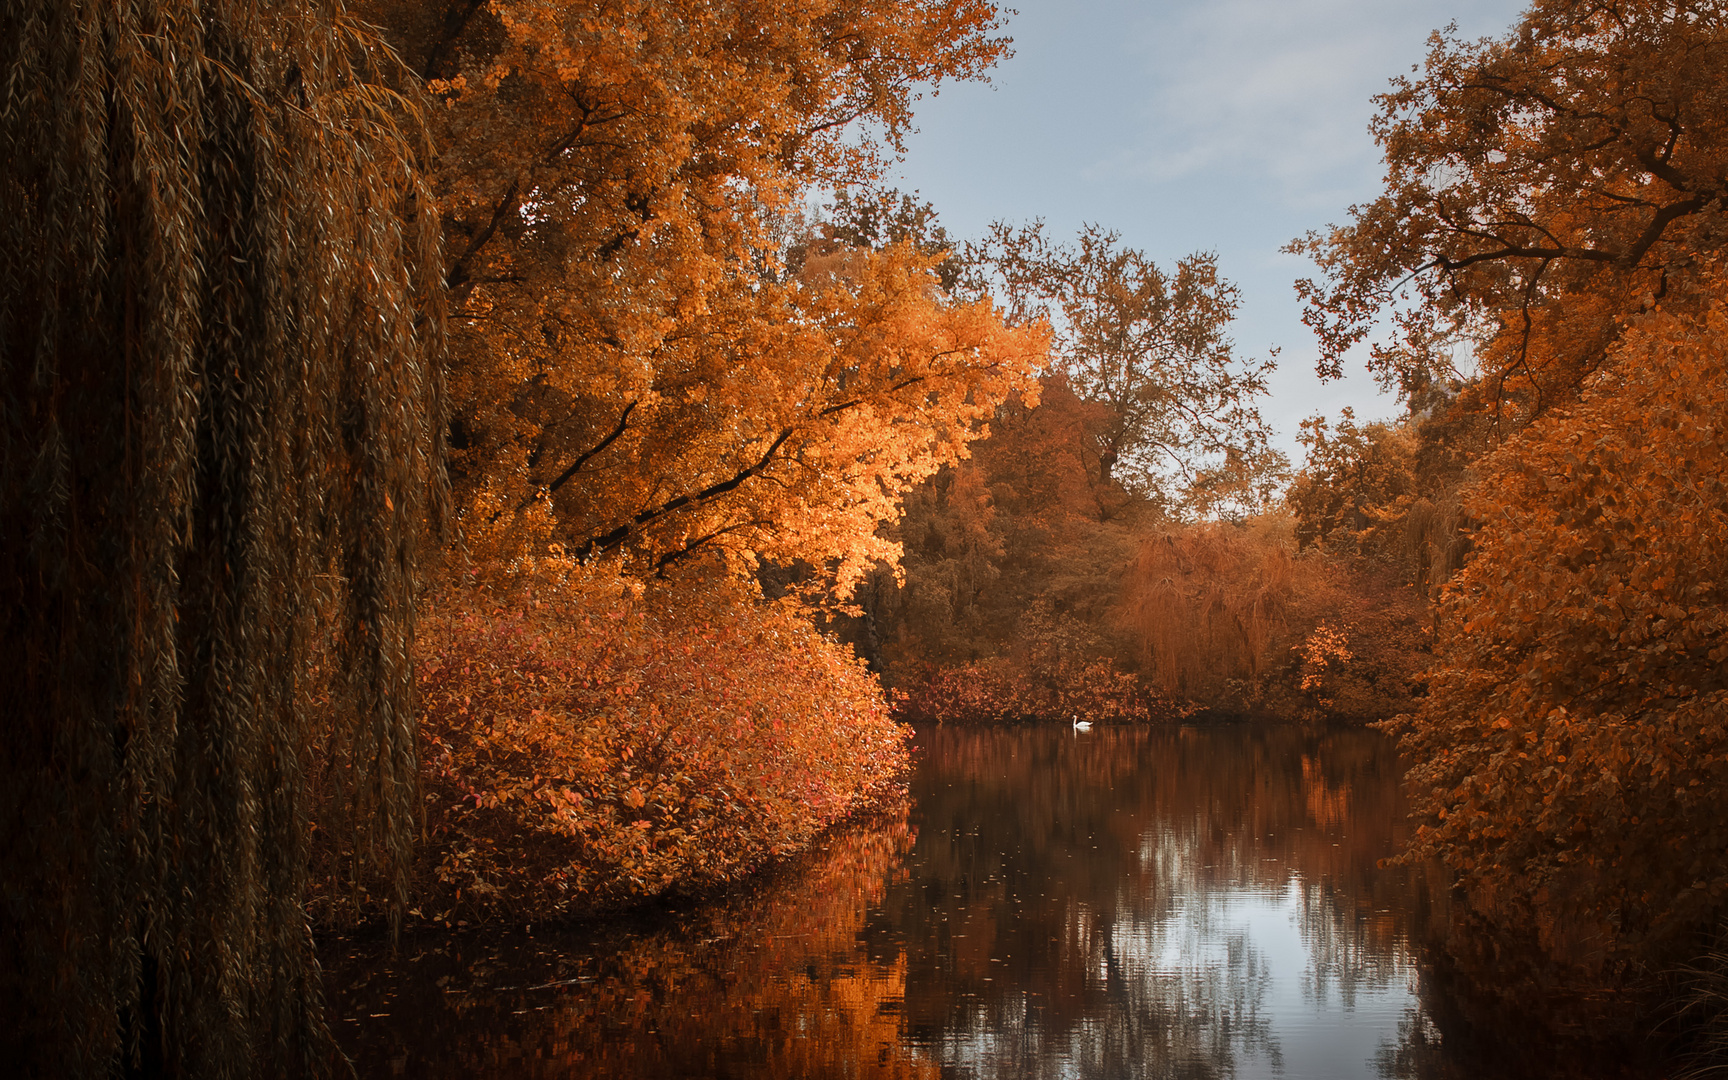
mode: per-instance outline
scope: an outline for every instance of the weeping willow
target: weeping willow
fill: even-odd
[[[304,908],[310,777],[336,763],[348,819],[364,824],[361,846],[404,882],[415,770],[409,690],[416,543],[441,510],[438,231],[420,169],[427,156],[415,106],[397,90],[394,58],[333,4],[232,0],[8,0],[0,9],[0,517],[0,653],[6,699],[0,759],[0,1047],[13,1074],[315,1075],[333,1062]]]
[[[1226,525],[1196,527],[1144,541],[1124,583],[1128,620],[1139,639],[1143,655],[1167,694],[1203,698],[1217,695],[1228,680],[1252,678],[1261,674],[1273,639],[1286,628],[1293,581],[1293,563],[1282,544],[1236,534]]]

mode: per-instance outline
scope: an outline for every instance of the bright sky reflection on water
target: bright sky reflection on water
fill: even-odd
[[[1378,734],[1247,727],[1215,729],[1107,728],[1079,735],[1062,727],[923,731],[909,804],[851,832],[761,885],[719,902],[557,932],[413,939],[393,961],[379,949],[350,949],[330,960],[338,1029],[364,1076],[750,1077],[1211,1078],[1488,1077],[1480,1062],[1461,1063],[1429,1016],[1434,1001],[1412,950],[1432,903],[1417,872],[1377,866],[1398,848],[1403,829],[1396,754]]]

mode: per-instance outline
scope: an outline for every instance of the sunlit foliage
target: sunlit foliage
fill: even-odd
[[[899,145],[920,88],[981,75],[1004,50],[994,6],[981,0],[842,3],[818,0],[732,4],[514,0],[437,8],[379,0],[371,6],[442,99],[440,203],[447,225],[454,334],[454,480],[474,528],[472,495],[496,491],[513,500],[484,511],[507,516],[543,494],[551,499],[565,545],[577,557],[622,555],[637,575],[713,552],[741,571],[762,557],[834,567],[840,592],[872,560],[896,554],[875,532],[906,487],[957,456],[994,403],[1027,380],[1045,347],[1036,330],[1008,331],[986,303],[950,299],[933,272],[942,258],[904,246],[831,252],[788,274],[777,229],[807,189],[871,181]]]
[[[737,596],[738,586],[688,583],[646,591],[611,572],[550,558],[464,598],[446,597],[427,623],[420,678],[429,836],[424,861],[436,879],[417,896],[423,912],[543,920],[650,897],[670,888],[702,888],[729,881],[807,844],[821,830],[882,796],[905,766],[904,730],[890,721],[879,688],[848,649],[822,637],[798,611]]]
[[[1006,49],[989,2],[620,3],[609,0],[462,0],[446,5],[364,1],[431,95],[451,332],[451,476],[460,539],[432,596],[437,634],[421,665],[428,735],[429,859],[440,862],[427,901],[525,917],[559,914],[728,878],[800,843],[868,797],[902,759],[873,680],[785,606],[764,606],[753,579],[767,566],[814,567],[798,599],[841,602],[869,567],[895,563],[900,547],[878,527],[897,518],[905,491],[963,453],[1004,398],[1032,396],[1048,343],[1042,326],[1008,327],[988,300],[954,295],[945,250],[843,193],[827,231],[811,230],[803,213],[806,192],[872,181],[900,148],[916,97],[945,80],[979,78]]]
[[[359,823],[357,850],[401,888],[416,806],[410,655],[417,538],[433,511],[442,431],[440,259],[420,113],[387,51],[335,5],[162,0],[107,4],[55,1],[11,4],[0,17],[0,65],[9,88],[0,110],[0,231],[8,254],[0,278],[0,654],[8,658],[8,716],[0,746],[0,1016],[7,1068],[23,1075],[105,1075],[127,1062],[171,1076],[315,1075],[332,1064],[304,912],[308,775],[318,763],[331,783],[333,814]]]

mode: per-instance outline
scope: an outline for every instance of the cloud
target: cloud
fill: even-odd
[[[1510,3],[1483,1],[1473,4],[1360,0],[1190,0],[1159,7],[1133,20],[1132,58],[1139,69],[1138,101],[1118,104],[1127,136],[1111,152],[1093,158],[1082,171],[1091,180],[1136,179],[1164,186],[1208,174],[1256,179],[1290,205],[1334,205],[1342,191],[1372,186],[1378,180],[1378,155],[1365,130],[1374,110],[1372,95],[1386,90],[1388,79],[1421,59],[1428,34],[1460,7],[1467,8],[1466,32],[1497,32],[1509,22]]]

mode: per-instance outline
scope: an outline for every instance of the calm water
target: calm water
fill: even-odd
[[[1231,727],[1214,729],[934,729],[921,732],[910,806],[845,834],[745,896],[576,931],[408,939],[398,955],[353,950],[329,959],[337,1031],[365,1077],[1239,1077],[1321,1078],[1495,1076],[1493,1061],[1467,1061],[1429,1017],[1435,1005],[1411,949],[1427,916],[1426,891],[1411,871],[1376,867],[1400,842],[1399,764],[1388,742],[1373,733]]]

